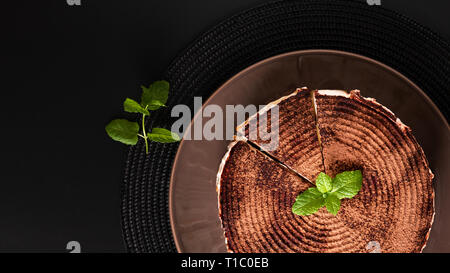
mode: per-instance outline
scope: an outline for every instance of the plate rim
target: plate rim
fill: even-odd
[[[301,50],[291,51],[276,55],[259,61],[238,72],[218,87],[203,103],[199,111],[195,113],[188,126],[191,127],[193,122],[198,116],[205,105],[206,105],[226,86],[244,74],[255,68],[271,62],[277,59],[297,55],[313,54],[332,55],[337,55],[351,57],[363,60],[376,65],[394,74],[402,79],[414,89],[416,89],[422,97],[432,108],[435,113],[437,113],[442,122],[445,124],[450,132],[450,127],[449,123],[438,107],[436,105],[421,88],[408,78],[401,73],[389,66],[374,59],[358,54],[346,51],[325,49],[309,49],[307,50]],[[179,236],[176,230],[175,224],[176,222],[173,211],[174,211],[174,177],[175,171],[182,147],[183,147],[185,140],[182,139],[177,149],[176,155],[175,155],[171,171],[169,189],[169,198],[168,202],[169,216],[172,236],[178,253],[189,253],[182,249]]]

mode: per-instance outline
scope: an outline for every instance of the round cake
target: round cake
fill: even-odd
[[[350,92],[327,90],[311,91],[303,88],[272,103],[237,128],[236,141],[231,144],[221,163],[217,178],[217,186],[219,198],[219,210],[227,246],[230,252],[254,253],[277,252],[293,252],[350,253],[365,252],[402,253],[421,252],[426,244],[434,217],[434,193],[432,185],[433,176],[423,151],[410,130],[388,109],[372,99],[362,97],[357,89]],[[354,198],[342,200],[340,209],[335,217],[324,208],[309,216],[300,216],[293,213],[292,208],[297,196],[308,189],[315,186],[314,181],[319,173],[323,172],[333,177],[342,171],[361,170],[363,177],[362,188]],[[274,105],[278,106],[279,116],[277,127],[279,140],[277,148],[269,149],[262,144],[267,137],[260,133],[275,134],[274,130],[260,130],[257,139],[249,138],[249,123],[256,122],[258,127],[271,126],[259,118],[264,111],[268,117]]]

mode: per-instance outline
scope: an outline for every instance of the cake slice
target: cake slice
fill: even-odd
[[[433,175],[430,170],[424,153],[409,129],[389,110],[374,100],[363,98],[358,91],[353,91],[349,94],[341,91],[315,91],[315,101],[317,113],[317,124],[323,152],[324,166],[327,174],[333,176],[343,171],[352,170],[361,170],[363,174],[363,183],[362,190],[354,199],[343,199],[341,209],[336,217],[346,227],[339,231],[341,239],[354,238],[342,246],[342,252],[364,252],[369,242],[379,242],[381,252],[420,252],[424,247],[428,238],[434,214],[434,194],[432,186]]]
[[[306,88],[302,88],[289,95],[270,103],[263,109],[237,128],[238,138],[250,141],[259,147],[273,157],[306,178],[310,181],[314,181],[318,174],[324,169],[319,141],[316,131],[314,110],[311,92]],[[276,124],[271,124],[271,118],[273,106],[278,106],[279,118]],[[273,141],[269,146],[267,139],[278,139],[276,147]],[[257,124],[257,127],[250,127],[251,124]],[[263,112],[267,118],[263,119]],[[252,128],[256,128],[257,130],[249,130]],[[268,130],[271,126],[273,130]]]

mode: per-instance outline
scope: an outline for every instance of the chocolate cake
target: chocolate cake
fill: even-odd
[[[270,104],[263,112],[279,104],[279,131],[280,141],[277,149],[270,151],[261,151],[262,139],[248,140],[248,121],[237,129],[241,131],[240,140],[232,143],[221,164],[217,178],[219,198],[219,210],[229,252],[370,252],[370,245],[378,245],[381,252],[421,252],[426,244],[434,215],[434,194],[432,186],[433,175],[430,170],[425,155],[409,129],[390,111],[374,100],[361,97],[359,91],[353,91],[349,94],[342,91],[318,91],[310,92],[306,89],[299,89],[294,93]],[[324,171],[331,176],[346,170],[361,170],[363,174],[362,189],[353,199],[342,199],[341,208],[335,217],[324,208],[309,216],[299,216],[292,213],[292,206],[297,195],[314,185],[302,177],[314,181],[318,173]],[[257,115],[249,119],[259,119]],[[261,121],[257,126],[265,126]]]
[[[281,162],[285,164],[312,182],[320,172],[324,170],[318,136],[315,130],[315,117],[311,92],[306,88],[302,88],[289,95],[271,103],[264,109],[254,116],[249,118],[244,124],[238,127],[238,134],[245,136],[245,140],[249,140],[257,145]],[[276,130],[267,130],[268,126],[278,130],[278,147],[269,147],[265,148],[261,145],[267,143],[265,139],[276,138],[275,134]],[[278,123],[271,127],[271,117],[272,113],[270,109],[277,104],[279,113]],[[256,139],[250,137],[250,123],[257,123],[257,130],[258,134]],[[261,117],[262,112],[267,113],[267,120],[262,120]],[[260,133],[269,131],[270,136]]]

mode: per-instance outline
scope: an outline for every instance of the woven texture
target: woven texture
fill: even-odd
[[[174,120],[170,116],[171,106],[178,104],[188,104],[193,110],[193,96],[203,96],[204,100],[229,78],[250,65],[269,57],[291,51],[305,49],[336,49],[360,54],[377,60],[397,70],[420,86],[441,110],[448,121],[449,114],[450,96],[448,89],[450,85],[450,47],[447,42],[430,30],[401,15],[383,8],[367,5],[364,1],[342,0],[306,0],[302,1],[286,1],[269,3],[241,13],[226,20],[201,36],[172,63],[168,69],[165,77],[171,84],[171,92],[167,108],[154,114],[148,122],[153,126],[160,126],[169,128]],[[142,141],[130,149],[126,166],[122,197],[122,216],[123,236],[129,252],[176,252],[171,231],[168,207],[168,194],[171,170],[178,144],[150,144],[151,155],[146,156]]]

